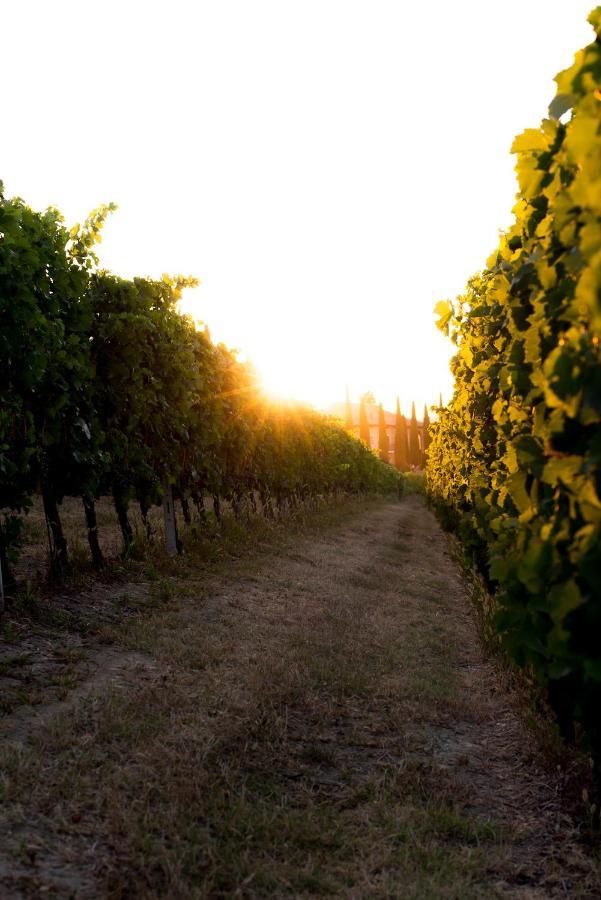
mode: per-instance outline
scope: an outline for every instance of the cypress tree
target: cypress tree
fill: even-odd
[[[403,445],[403,449],[405,464],[404,462],[405,467],[404,471],[408,471],[410,468],[409,436],[408,431],[408,426],[407,419],[403,414],[401,417],[402,423]]]
[[[401,415],[399,398],[397,396],[396,407],[395,426],[394,449],[394,465],[400,471],[406,471],[408,468],[408,454],[407,431],[405,416]]]
[[[379,407],[379,419],[378,423],[379,427],[379,447],[378,445],[380,459],[384,462],[389,462],[389,443],[387,434],[385,417],[382,404],[380,402]]]
[[[371,447],[370,430],[365,398],[363,396],[360,401],[359,416],[359,423],[360,439],[369,447]]]
[[[347,431],[352,432],[354,427],[353,418],[348,386],[347,385],[346,389],[345,404],[345,427]]]
[[[431,442],[430,429],[430,422],[427,405],[424,406],[423,431],[423,465],[425,469],[427,461],[427,454],[428,448]]]
[[[412,404],[412,411],[409,432],[409,461],[411,466],[419,467],[421,464],[421,453],[419,443],[418,429],[414,401]]]

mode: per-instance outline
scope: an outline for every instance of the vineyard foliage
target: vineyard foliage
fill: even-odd
[[[599,345],[601,331],[601,6],[589,16],[598,38],[576,55],[573,66],[557,75],[557,93],[542,124],[519,135],[513,144],[519,185],[514,223],[481,273],[472,278],[463,297],[438,304],[439,326],[450,335],[458,348],[452,364],[456,385],[452,400],[433,425],[428,464],[428,492],[443,514],[453,520],[499,589],[495,626],[510,654],[547,684],[549,698],[567,735],[584,735],[599,761],[601,754],[601,368]]]
[[[60,503],[65,496],[82,497],[93,563],[102,565],[94,503],[100,495],[112,494],[126,547],[133,537],[128,518],[128,502],[138,499],[144,517],[169,485],[189,517],[189,500],[194,501],[202,518],[205,495],[212,495],[217,517],[224,498],[237,510],[259,503],[267,516],[278,507],[294,507],[311,497],[342,491],[397,491],[399,474],[379,460],[336,421],[298,404],[269,403],[259,390],[253,370],[223,345],[217,345],[176,308],[182,289],[196,284],[191,278],[123,279],[99,270],[93,250],[111,205],[96,210],[83,225],[67,230],[58,211],[35,212],[19,199],[6,199],[0,186],[0,547],[0,559],[5,577],[18,551],[21,526],[35,492],[41,492],[51,540],[51,563],[58,574],[70,564],[60,520]]]

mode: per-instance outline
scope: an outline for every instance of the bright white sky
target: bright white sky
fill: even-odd
[[[432,308],[437,300],[457,294],[495,246],[499,228],[507,226],[516,188],[509,148],[515,133],[539,123],[554,92],[553,77],[593,35],[585,19],[595,0],[433,0],[203,0],[70,2],[66,0],[20,0],[2,5],[2,125],[0,171],[8,195],[18,194],[35,207],[58,205],[71,225],[99,203],[114,200],[121,208],[106,226],[101,263],[122,275],[181,272],[198,276],[203,285],[187,297],[186,308],[210,325],[212,335],[250,355],[269,388],[322,405],[342,399],[346,382],[354,399],[368,388],[391,409],[397,391],[405,410],[450,395],[449,344],[434,328]]]

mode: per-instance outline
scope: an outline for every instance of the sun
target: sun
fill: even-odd
[[[267,397],[275,400],[307,403],[319,408],[328,404],[332,399],[324,389],[323,381],[320,377],[319,371],[312,373],[308,367],[298,368],[292,364],[293,360],[284,360],[277,354],[265,355],[254,362],[261,387]]]

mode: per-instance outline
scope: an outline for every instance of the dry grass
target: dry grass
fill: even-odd
[[[62,700],[69,686],[103,680],[105,653],[96,651],[95,646],[123,641],[124,623],[133,620],[142,632],[153,625],[145,620],[149,613],[165,606],[172,597],[176,585],[179,596],[200,596],[205,589],[207,573],[227,575],[234,563],[241,572],[257,568],[256,560],[263,552],[283,546],[306,532],[330,528],[379,501],[347,498],[338,503],[322,504],[310,510],[303,509],[278,521],[267,521],[258,516],[242,525],[226,512],[221,526],[209,517],[205,526],[179,527],[185,553],[173,560],[164,553],[161,521],[155,521],[155,537],[150,541],[142,540],[139,528],[135,555],[125,560],[115,557],[110,567],[99,576],[91,571],[88,562],[79,564],[62,584],[46,582],[40,569],[38,581],[26,583],[15,597],[10,600],[0,629],[0,713],[6,714],[25,706],[40,706]],[[30,515],[24,561],[45,557],[45,544],[35,545],[35,525],[43,515],[39,503]],[[79,503],[66,498],[63,516],[68,534],[83,534]],[[112,508],[106,500],[104,512],[107,519],[103,533],[119,545],[118,529]],[[121,655],[124,667],[139,661],[125,652]],[[66,673],[64,664],[68,656],[72,660],[71,672]]]
[[[3,745],[0,824],[10,834],[0,850],[0,881],[8,897],[39,896],[44,888],[61,897],[176,898],[323,896],[383,898],[598,897],[598,871],[563,813],[555,781],[538,766],[513,698],[500,689],[494,668],[483,655],[462,581],[450,559],[442,534],[418,497],[404,502],[371,510],[294,544],[282,533],[264,554],[217,559],[200,569],[191,556],[147,585],[148,604],[122,597],[120,605],[137,607],[127,621],[104,621],[101,634],[148,664],[122,672],[121,681],[85,696],[21,740]]]

